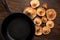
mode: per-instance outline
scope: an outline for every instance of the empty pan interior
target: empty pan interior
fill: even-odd
[[[21,14],[16,13],[18,14],[14,14],[7,17],[3,23],[2,28],[2,32],[3,36],[6,36],[6,34],[8,38],[9,36],[14,39],[17,40],[26,40],[28,38],[32,39],[31,38],[33,37],[34,33],[34,25],[32,21],[29,17],[25,15],[20,13]],[[9,35],[10,36],[7,35],[8,33]],[[4,31],[5,31],[5,32],[4,33]]]
[[[8,31],[10,35],[14,38],[18,38],[16,39],[23,38],[24,36],[24,39],[28,34],[29,36],[30,30],[30,25],[27,21],[22,18],[17,18],[13,20],[8,26]],[[26,36],[25,36],[25,35],[26,35]]]

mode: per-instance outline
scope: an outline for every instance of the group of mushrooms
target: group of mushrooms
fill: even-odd
[[[33,21],[35,25],[35,35],[38,36],[43,35],[41,34],[46,35],[50,33],[52,28],[54,28],[54,21],[52,20],[55,20],[56,16],[56,11],[53,9],[46,9],[48,8],[48,4],[47,3],[43,3],[41,7],[40,4],[40,0],[31,0],[30,2],[30,6],[25,8],[23,11],[23,13],[30,17]]]

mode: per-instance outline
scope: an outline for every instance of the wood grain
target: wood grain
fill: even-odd
[[[55,25],[55,27],[53,28],[51,33],[45,36],[46,35],[43,35],[39,37],[34,36],[33,40],[60,40],[60,0],[39,0],[41,1],[41,5],[40,5],[41,7],[42,3],[46,3],[44,2],[48,3],[48,9],[51,8],[55,9],[57,13],[57,16],[55,20],[54,19]],[[31,0],[6,0],[9,7],[10,11],[14,13],[15,12],[22,12],[25,7],[30,6],[29,3]],[[0,26],[2,22],[7,15],[7,13],[1,3],[0,4]],[[1,29],[1,25],[0,27]]]

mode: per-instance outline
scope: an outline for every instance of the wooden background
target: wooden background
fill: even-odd
[[[54,8],[56,10],[57,14],[57,16],[55,20],[54,19],[55,25],[56,26],[52,29],[51,33],[45,36],[46,35],[39,36],[41,37],[36,37],[34,36],[33,40],[60,40],[60,0],[40,0],[42,6],[42,3],[46,3],[44,2],[48,3],[48,8]],[[17,12],[22,12],[25,7],[30,6],[29,3],[31,0],[6,0],[10,10],[12,13]],[[6,16],[7,18],[8,14],[5,9],[1,3],[0,1],[0,35],[1,33],[1,25],[3,21],[5,18]],[[0,40],[2,40],[1,34],[0,36]]]

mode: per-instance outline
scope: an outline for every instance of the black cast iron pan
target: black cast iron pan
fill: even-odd
[[[34,32],[35,30],[33,21],[27,16],[25,14],[21,13],[13,13],[13,15],[10,11],[6,2],[6,0],[1,0],[1,2],[5,8],[8,14],[11,14],[3,21],[1,29],[1,33],[4,39],[5,40],[32,40],[33,36],[34,36]]]
[[[4,40],[32,40],[32,37],[33,39],[35,29],[34,28],[34,23],[33,22],[29,17],[22,13],[15,13],[10,15],[3,21],[1,29],[2,36],[4,37]]]

